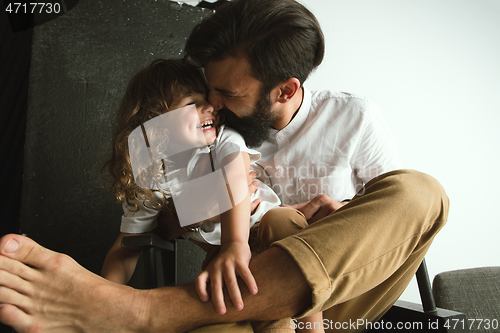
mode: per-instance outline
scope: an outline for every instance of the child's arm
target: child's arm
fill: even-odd
[[[197,278],[196,285],[199,296],[204,301],[208,301],[207,282],[210,281],[212,298],[218,313],[222,314],[226,312],[223,296],[223,285],[227,287],[234,306],[240,311],[243,307],[243,303],[240,290],[237,283],[237,276],[241,277],[252,294],[257,293],[257,286],[254,278],[248,267],[251,257],[251,251],[248,243],[250,216],[250,194],[248,190],[249,164],[249,154],[240,152],[237,156],[231,155],[223,159],[221,169],[225,171],[227,187],[233,202],[233,208],[221,214],[221,249],[218,255]]]
[[[121,248],[121,241],[123,237],[130,235],[131,234],[121,233],[118,237],[114,244],[108,252],[103,265],[101,276],[113,282],[124,284],[128,283],[135,269],[138,259],[140,255],[140,251],[137,251]]]

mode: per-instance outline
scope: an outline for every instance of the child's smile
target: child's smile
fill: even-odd
[[[204,95],[199,93],[195,93],[177,100],[171,105],[170,110],[173,111],[177,109],[181,109],[186,108],[187,113],[182,118],[182,123],[175,125],[184,128],[183,133],[185,138],[191,137],[189,140],[200,138],[200,134],[194,133],[192,132],[193,128],[196,132],[201,131],[204,138],[204,142],[200,142],[200,146],[205,144],[210,145],[215,141],[217,135],[216,128],[216,120],[213,114],[214,108],[211,104],[207,102]],[[195,106],[191,109],[185,107],[189,106]]]
[[[208,119],[210,120],[205,120],[203,124],[198,125],[197,128],[203,129],[204,131],[209,129],[212,128],[213,128],[214,120],[212,119]]]
[[[215,120],[212,116],[211,118],[206,119],[200,123],[197,127],[197,129],[202,130],[206,140],[207,144],[212,144],[215,140],[216,135]]]

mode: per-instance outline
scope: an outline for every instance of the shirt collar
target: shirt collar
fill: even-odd
[[[297,112],[289,124],[279,131],[276,132],[282,136],[281,140],[292,135],[299,129],[303,126],[305,122],[308,117],[310,110],[312,98],[312,94],[307,88],[303,86],[303,98],[302,103]],[[278,138],[280,137],[278,134]]]
[[[224,132],[225,125],[223,124],[221,125],[220,125],[218,133],[215,141],[210,146],[211,148],[215,147],[215,145],[219,143],[220,139],[222,136],[223,130]]]

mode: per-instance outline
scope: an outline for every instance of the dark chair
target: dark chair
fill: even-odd
[[[436,303],[434,299],[428,274],[425,259],[424,259],[416,273],[416,277],[422,304],[419,304],[398,300],[390,310],[383,316],[379,322],[384,321],[387,328],[387,322],[391,322],[391,327],[396,328],[400,325],[402,329],[394,329],[390,332],[405,332],[409,333],[413,332],[417,333],[432,332],[436,333],[459,332],[469,332],[468,328],[455,325],[458,322],[466,322],[467,320],[463,313],[436,307]],[[372,332],[379,332],[377,329]]]
[[[177,285],[177,240],[173,240],[167,241],[157,235],[152,233],[124,237],[122,240],[122,247],[127,249],[140,250],[144,267],[144,285],[146,289],[151,289],[161,287],[168,285]]]
[[[450,324],[461,327],[465,326],[468,327],[471,333],[488,332],[500,332],[500,267],[481,267],[478,268],[458,270],[440,273],[433,279],[433,292],[436,302],[439,307],[456,311],[463,312],[467,319],[464,321],[456,321]]]

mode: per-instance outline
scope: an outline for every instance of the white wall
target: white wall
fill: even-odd
[[[430,278],[443,271],[484,266],[500,266],[500,246],[498,240],[500,233],[499,155],[500,129],[500,0],[299,0],[317,16],[325,34],[327,49],[324,62],[306,83],[309,89],[327,89],[345,91],[368,97],[380,106],[397,141],[403,166],[425,172],[437,178],[446,189],[451,201],[451,206],[448,224],[436,238],[426,257]],[[420,302],[415,280],[401,297],[405,300]]]

